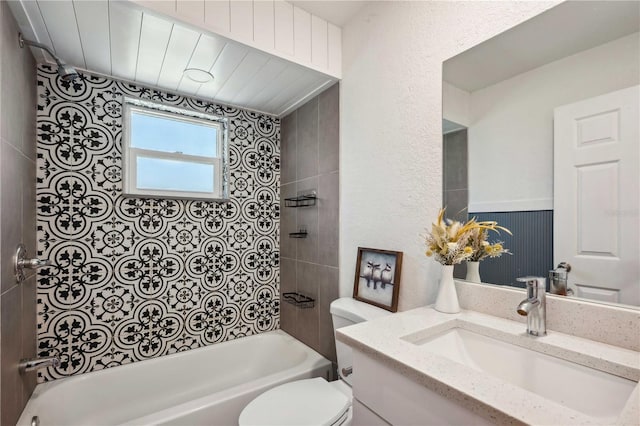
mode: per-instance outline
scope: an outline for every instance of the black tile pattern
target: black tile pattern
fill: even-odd
[[[38,356],[60,355],[62,366],[41,372],[41,381],[102,369],[279,328],[279,238],[280,122],[276,118],[166,93],[87,74],[72,82],[63,82],[49,66],[38,67],[37,168],[38,256],[52,260],[54,265],[38,271]],[[230,202],[223,203],[183,200],[124,198],[121,193],[122,95],[139,97],[230,118]]]

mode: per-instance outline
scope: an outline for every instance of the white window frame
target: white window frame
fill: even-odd
[[[229,201],[229,162],[228,119],[214,115],[162,104],[144,99],[123,97],[123,138],[122,142],[123,172],[123,194],[130,197],[143,198],[162,198],[225,201]],[[210,157],[189,155],[178,152],[173,153],[131,147],[131,116],[133,112],[142,114],[208,126],[217,128],[217,150],[216,157]],[[137,188],[137,159],[140,155],[146,158],[162,159],[213,165],[214,171],[214,188],[212,192],[144,189]]]

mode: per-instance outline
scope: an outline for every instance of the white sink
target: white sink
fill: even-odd
[[[569,408],[599,419],[614,419],[618,417],[637,383],[633,381],[505,342],[458,327],[454,327],[437,335],[411,342],[430,352],[444,357],[512,384]]]

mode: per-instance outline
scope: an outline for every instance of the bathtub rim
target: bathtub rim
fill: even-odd
[[[139,424],[147,419],[151,420],[161,413],[167,413],[179,407],[195,406],[194,410],[206,400],[212,400],[214,396],[219,396],[230,392],[237,396],[252,388],[269,385],[276,377],[279,383],[284,383],[308,372],[324,370],[331,372],[332,362],[304,343],[281,329],[274,330],[214,344],[204,346],[186,351],[134,362],[120,366],[112,367],[101,370],[89,372],[41,383],[37,385],[19,418],[17,425],[29,425],[33,416],[43,416],[37,411],[43,412],[42,404],[48,404],[39,400],[60,386],[68,386],[78,382],[90,380],[108,374],[112,374],[116,368],[121,374],[125,368],[131,369],[143,363],[147,366],[164,362],[198,351],[215,350],[223,345],[228,346],[246,338],[262,339],[274,336],[292,341],[302,349],[306,356],[300,363],[293,365],[288,368],[270,373],[256,378],[250,381],[237,384],[227,389],[220,390],[169,406],[153,413],[146,414],[127,420],[121,424],[125,425],[134,423]],[[232,398],[232,395],[220,400]]]

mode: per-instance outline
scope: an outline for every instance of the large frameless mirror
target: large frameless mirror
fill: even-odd
[[[557,271],[547,288],[554,293],[600,301],[640,306],[640,114],[639,110],[640,54],[640,3],[633,1],[574,1],[563,3],[507,31],[444,62],[443,69],[443,201],[449,218],[494,220],[512,231],[513,236],[503,233],[490,238],[501,241],[513,254],[481,261],[480,276],[483,283],[518,286],[517,278],[527,275],[549,277],[549,270]],[[466,273],[463,266],[456,270],[456,277],[465,279]]]

